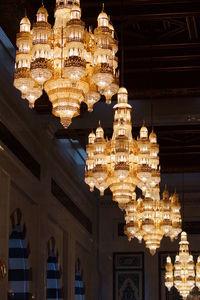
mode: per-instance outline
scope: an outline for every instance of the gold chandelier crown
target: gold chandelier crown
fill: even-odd
[[[31,25],[30,21],[27,17],[26,15],[20,22],[20,32],[30,32],[31,30]]]
[[[36,21],[31,30],[31,24],[27,17],[23,18],[20,23],[20,32],[17,36],[17,48],[14,81],[14,85],[21,93],[23,99],[28,99],[30,107],[34,107],[35,102],[42,94],[44,89],[52,104],[52,112],[55,116],[60,118],[62,125],[67,128],[70,125],[73,118],[79,115],[81,102],[85,102],[88,106],[88,110],[92,111],[95,103],[99,101],[102,95],[104,95],[107,103],[110,103],[112,96],[116,94],[118,89],[118,63],[116,55],[118,48],[118,43],[114,37],[114,28],[109,19],[108,15],[103,11],[99,15],[97,21],[97,27],[94,32],[86,30],[85,24],[81,19],[81,14],[80,1],[56,0],[55,21],[53,28],[48,22],[48,13],[43,4],[38,10],[36,16]]]
[[[172,240],[177,237],[181,230],[181,223],[180,206],[177,193],[170,197],[168,192],[165,188],[162,199],[160,199],[160,190],[159,186],[160,180],[159,151],[159,147],[157,143],[157,137],[153,129],[149,136],[147,127],[143,124],[140,131],[140,135],[136,142],[132,135],[132,127],[131,116],[132,108],[128,101],[128,91],[123,87],[118,89],[117,102],[114,107],[114,113],[113,134],[111,140],[105,140],[103,128],[99,126],[96,131],[96,134],[90,133],[87,148],[86,146],[87,157],[86,162],[85,181],[89,186],[92,192],[96,186],[102,196],[105,189],[110,188],[112,195],[113,201],[117,202],[120,208],[125,211],[125,218],[126,224],[124,230],[129,240],[136,238],[141,242],[143,238],[152,255],[159,248],[161,239],[165,236],[169,236]],[[142,192],[142,196],[137,200],[135,190],[137,186]]]
[[[48,13],[45,7],[44,6],[43,4],[38,10],[36,15],[37,17],[37,22],[47,22],[48,20]]]
[[[98,27],[109,27],[109,19],[108,15],[104,12],[104,4],[103,2],[102,9],[102,10],[100,14],[99,14],[97,19],[98,23]]]

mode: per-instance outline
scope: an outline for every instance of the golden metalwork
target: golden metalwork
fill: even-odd
[[[180,204],[176,193],[170,197],[166,189],[163,194],[163,198],[160,200],[160,190],[159,186],[160,182],[159,149],[157,142],[157,136],[153,130],[149,136],[145,124],[141,127],[139,139],[135,140],[132,135],[131,107],[128,103],[128,93],[126,89],[122,87],[118,90],[117,103],[114,107],[114,112],[113,134],[111,140],[105,139],[103,129],[100,124],[95,133],[93,131],[89,136],[89,143],[86,148],[87,156],[86,162],[85,181],[90,187],[91,192],[96,186],[102,196],[106,188],[111,188],[113,201],[117,202],[120,208],[125,211],[125,218],[126,224],[125,229],[125,233],[130,241],[135,237],[141,242],[143,238],[147,247],[153,255],[156,250],[160,246],[160,242],[164,235],[169,236],[172,240],[177,237],[181,230]],[[135,190],[137,186],[142,192],[142,196],[137,201]]]
[[[37,19],[31,30],[31,24],[28,18],[24,17],[20,23],[20,33],[17,34],[17,43],[16,64],[14,81],[14,85],[21,93],[23,98],[29,101],[30,107],[34,107],[34,102],[41,96],[43,88],[48,95],[53,107],[52,113],[61,119],[62,126],[67,127],[71,124],[72,118],[79,114],[81,102],[85,102],[88,106],[88,110],[92,112],[94,104],[100,100],[101,95],[106,96],[106,102],[110,103],[111,97],[118,92],[118,72],[116,72],[118,65],[116,54],[118,50],[118,43],[114,37],[114,29],[107,14],[102,10],[97,19],[98,23],[97,27],[94,32],[86,30],[85,24],[81,19],[81,10],[79,0],[74,1],[66,0],[56,0],[55,21],[53,28],[48,22],[48,13],[44,5],[37,11]]]

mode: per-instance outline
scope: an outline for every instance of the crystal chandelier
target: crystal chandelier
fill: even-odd
[[[93,191],[95,187],[100,190],[101,195],[103,195],[105,189],[109,187],[113,194],[113,200],[119,203],[121,207],[128,203],[132,198],[132,194],[134,193],[136,185],[138,181],[136,174],[137,164],[137,158],[136,154],[138,150],[137,143],[132,137],[131,111],[131,107],[128,103],[128,94],[125,88],[120,88],[118,92],[118,103],[114,106],[115,114],[113,138],[109,141],[104,138],[104,131],[100,124],[96,131],[96,134],[92,132],[89,136],[89,143],[86,150],[88,155],[86,162],[85,182],[90,186],[90,190]]]
[[[79,0],[72,1],[68,0],[56,0],[55,21],[53,28],[48,22],[48,14],[44,5],[38,10],[36,22],[31,29],[31,24],[28,18],[24,17],[20,23],[20,31],[17,35],[17,46],[14,85],[21,93],[23,98],[28,100],[30,107],[34,107],[35,101],[41,96],[44,89],[52,103],[52,113],[59,118],[64,127],[69,127],[73,117],[79,116],[81,102],[86,102],[89,111],[93,111],[93,105],[100,100],[101,95],[104,95],[107,103],[110,103],[112,96],[117,93],[118,87],[118,75],[116,70],[118,66],[116,54],[118,50],[118,43],[114,37],[114,29],[107,14],[102,10],[97,19],[97,29],[96,27],[93,34],[90,28],[88,32],[85,27],[85,23],[81,20],[81,10]]]
[[[176,238],[181,231],[181,223],[180,206],[177,193],[174,193],[170,198],[166,186],[161,201],[160,199],[160,191],[158,187],[153,187],[150,195],[149,191],[145,193],[145,197],[136,200],[136,194],[134,194],[134,198],[126,205],[125,210],[125,219],[126,223],[125,228],[125,233],[130,241],[132,239],[135,237],[141,242],[143,238],[144,239],[146,246],[150,251],[153,256],[156,251],[160,246],[160,243],[163,237],[164,236],[168,236],[172,241]]]
[[[200,255],[197,260],[196,268],[195,267],[193,256],[189,252],[189,243],[187,240],[187,236],[186,232],[182,232],[181,236],[181,240],[179,243],[179,252],[176,256],[174,266],[172,263],[171,257],[167,257],[166,265],[165,282],[165,286],[170,290],[174,286],[179,292],[183,299],[186,299],[189,294],[195,286],[200,289]]]
[[[91,192],[96,186],[102,196],[105,189],[110,188],[113,200],[118,203],[120,209],[125,210],[125,233],[130,241],[134,236],[141,242],[143,238],[147,246],[153,255],[156,250],[160,246],[160,242],[164,235],[169,236],[172,240],[177,237],[181,230],[180,204],[176,193],[170,197],[166,188],[160,201],[160,190],[159,185],[160,181],[159,152],[159,147],[157,143],[157,137],[153,130],[149,136],[148,131],[144,124],[140,131],[140,135],[137,141],[133,139],[132,132],[131,112],[132,108],[128,103],[128,93],[126,89],[122,87],[118,90],[117,103],[114,107],[115,115],[114,113],[113,134],[111,140],[105,139],[103,129],[100,124],[95,133],[93,131],[89,136],[89,142],[86,148],[87,156],[86,162],[85,181],[90,187]],[[142,192],[142,196],[137,201],[135,190],[137,186]]]

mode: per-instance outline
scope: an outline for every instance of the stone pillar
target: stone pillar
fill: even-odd
[[[8,254],[9,232],[10,216],[9,213],[9,206],[10,198],[9,200],[10,186],[10,178],[8,174],[0,168],[0,260],[4,263],[6,264],[6,269],[8,273]],[[7,299],[8,287],[8,276],[7,276],[1,281],[0,282],[0,299]]]
[[[66,299],[74,299],[75,274],[75,258],[76,248],[76,244],[75,240],[71,234],[69,234],[68,243],[68,279],[68,298]],[[66,284],[65,282],[64,284]]]
[[[63,257],[62,274],[62,283],[63,291],[64,297],[63,295],[63,300],[67,300],[70,299],[69,296],[68,277],[69,275],[68,268],[68,258],[69,260],[68,253],[68,234],[65,232],[64,231],[63,238]]]
[[[44,161],[44,167],[42,168],[41,175],[41,182],[42,190],[40,194],[39,196],[38,194],[39,212],[39,222],[38,245],[38,259],[36,275],[36,297],[37,300],[42,300],[46,299],[46,275],[47,253],[48,231],[48,202],[50,197],[51,179],[48,169],[47,164],[44,157],[43,163]]]

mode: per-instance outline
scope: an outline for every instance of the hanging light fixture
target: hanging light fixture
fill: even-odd
[[[128,94],[126,88],[120,88],[118,92],[118,102],[114,107],[115,113],[114,130],[112,139],[109,141],[104,138],[104,131],[100,124],[96,131],[96,134],[92,132],[89,136],[89,143],[86,150],[88,155],[86,162],[87,168],[86,167],[85,181],[90,187],[91,192],[96,186],[100,191],[103,196],[105,188],[110,187],[113,194],[113,200],[122,206],[128,203],[132,198],[132,194],[134,193],[136,185],[138,181],[136,174],[137,161],[136,154],[138,150],[136,141],[132,137],[131,112],[131,107],[128,103]],[[132,176],[128,176],[130,172]],[[126,183],[124,180],[126,178]]]
[[[31,29],[31,25],[27,16],[22,19],[20,25],[20,33],[17,34],[17,44],[16,63],[14,79],[14,85],[21,93],[23,98],[29,101],[30,107],[34,107],[34,103],[42,94],[42,90],[44,89],[52,103],[53,108],[52,112],[55,116],[59,117],[64,127],[68,127],[71,123],[73,117],[79,116],[81,102],[86,102],[89,111],[93,111],[93,105],[100,100],[101,95],[106,96],[106,102],[109,103],[113,95],[117,93],[118,87],[118,72],[116,72],[118,65],[116,54],[118,50],[118,43],[114,37],[114,28],[108,16],[104,11],[104,6],[97,19],[98,23],[97,27],[94,32],[86,30],[85,24],[81,19],[81,10],[79,0],[72,1],[66,0],[56,0],[55,21],[53,28],[48,22],[48,13],[44,5],[38,10],[36,22]]]
[[[160,243],[164,235],[165,236],[169,236],[172,240],[176,238],[181,231],[181,224],[180,205],[178,200],[178,196],[175,192],[170,198],[166,186],[161,201],[160,199],[160,191],[158,186],[151,189],[151,194],[149,190],[145,193],[145,197],[136,200],[136,196],[134,194],[134,199],[127,204],[125,208],[125,219],[126,223],[125,228],[125,233],[130,241],[132,239],[135,237],[141,242],[143,238],[144,239],[146,246],[150,251],[152,255],[155,254],[156,250],[160,247]],[[174,222],[174,210],[176,207],[176,222]],[[174,203],[176,200],[176,206]]]
[[[140,135],[137,140],[133,139],[132,132],[131,112],[132,108],[128,101],[128,93],[126,89],[122,87],[118,90],[117,103],[114,107],[114,112],[113,134],[111,140],[105,139],[103,129],[100,124],[95,133],[90,133],[87,148],[86,146],[87,157],[86,162],[85,181],[89,186],[92,192],[96,186],[102,196],[105,189],[110,188],[113,200],[118,203],[120,209],[125,210],[125,233],[131,241],[135,236],[141,242],[143,238],[148,248],[153,255],[156,250],[160,246],[160,242],[164,235],[169,236],[172,240],[177,237],[181,230],[181,225],[180,204],[176,193],[170,197],[166,188],[160,200],[160,190],[159,186],[160,182],[159,151],[159,147],[157,143],[157,136],[153,130],[149,136],[146,126],[144,124],[140,131]],[[142,192],[142,196],[137,200],[135,190],[137,186]]]
[[[200,255],[197,260],[196,268],[195,267],[193,256],[189,252],[189,243],[187,240],[187,236],[186,232],[182,232],[181,236],[181,240],[179,243],[179,252],[176,256],[174,266],[172,263],[171,257],[167,257],[166,265],[165,282],[165,286],[170,290],[174,286],[179,292],[183,299],[186,299],[189,294],[195,286],[200,287]]]

